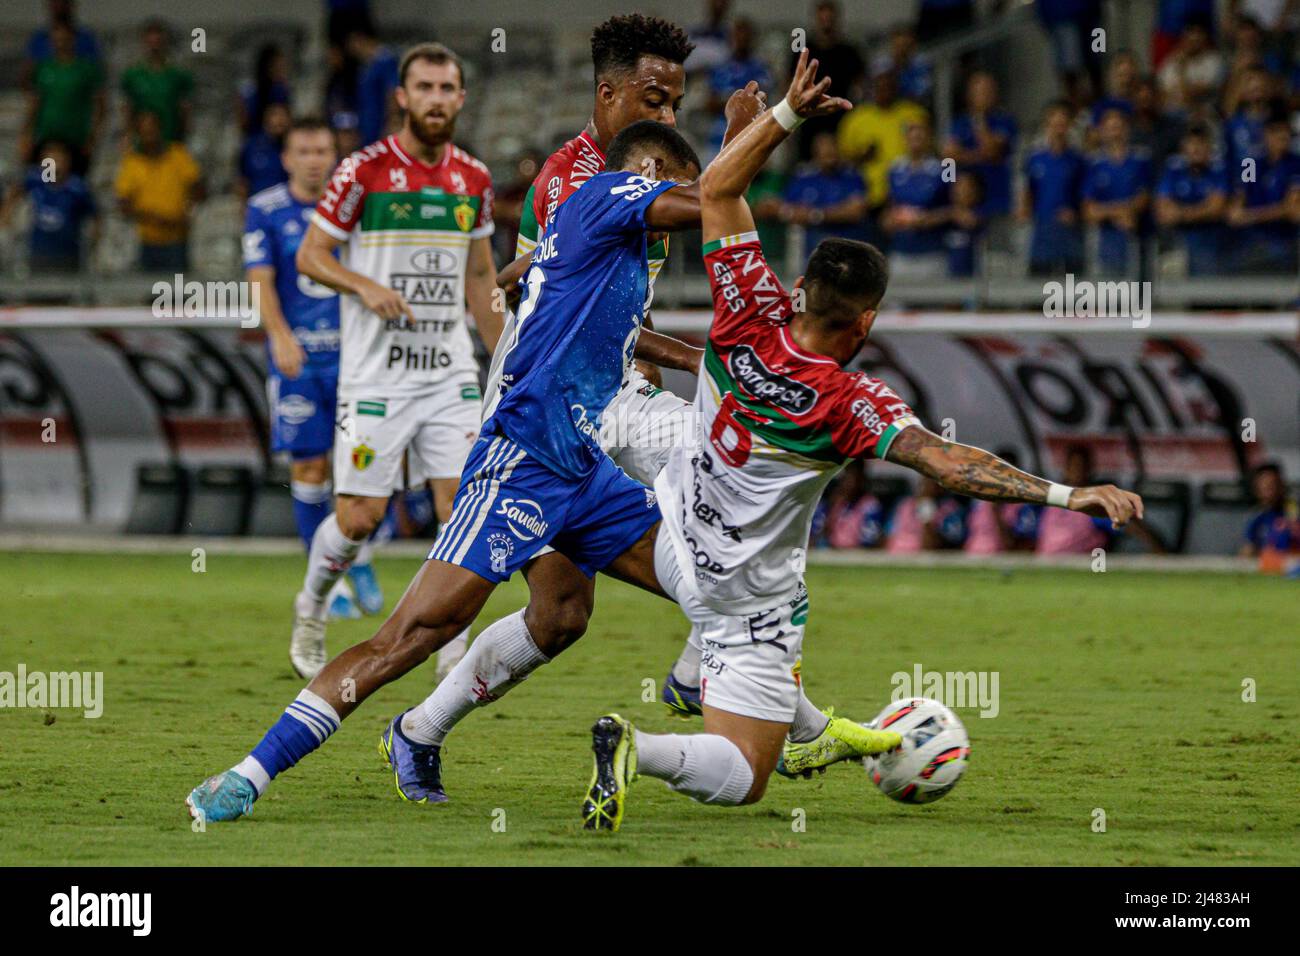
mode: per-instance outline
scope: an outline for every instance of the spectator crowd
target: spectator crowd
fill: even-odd
[[[1296,54],[1298,5],[1284,0],[1160,0],[1150,49],[1096,53],[1092,33],[1105,25],[1102,0],[1036,0],[1035,8],[1057,66],[1056,95],[1033,116],[1015,116],[1004,104],[998,77],[968,57],[952,92],[935,89],[935,70],[920,47],[975,23],[972,0],[917,0],[916,17],[869,46],[848,35],[836,0],[814,0],[804,42],[834,82],[831,92],[858,104],[846,115],[808,121],[798,132],[792,164],[764,173],[750,197],[771,252],[779,261],[789,236],[800,236],[805,249],[827,235],[867,239],[887,250],[895,277],[920,281],[984,275],[988,250],[1019,251],[1031,276],[1083,272],[1105,276],[1148,277],[1157,264],[1192,276],[1296,272],[1300,217],[1300,158],[1296,152],[1300,67]],[[142,26],[136,62],[111,77],[94,34],[78,23],[73,0],[48,0],[48,22],[28,39],[23,77],[29,100],[18,151],[26,171],[9,184],[0,206],[2,225],[24,199],[31,204],[29,261],[36,270],[77,270],[96,233],[101,203],[84,182],[91,160],[107,151],[118,158],[111,199],[135,227],[144,270],[173,270],[185,266],[195,204],[205,196],[205,172],[190,151],[195,84],[167,24],[156,19]],[[322,105],[343,154],[378,138],[395,123],[397,52],[381,42],[366,0],[326,0],[328,76]],[[752,79],[771,92],[783,87],[791,63],[730,0],[707,0],[687,65],[692,87],[704,88],[702,136],[720,147],[726,97]],[[295,104],[314,97],[293,88],[295,50],[269,42],[253,52],[233,106],[242,134],[235,191],[241,199],[286,179],[279,155]],[[935,99],[950,92],[958,108],[946,129],[934,128]],[[122,105],[119,136],[109,143],[108,89]],[[511,190],[523,182],[502,184],[503,224],[509,225]],[[536,169],[537,154],[530,151],[517,170]]]
[[[754,204],[760,220],[805,227],[808,247],[826,234],[866,238],[889,251],[893,275],[920,280],[976,276],[991,240],[1014,246],[1013,223],[1025,227],[1025,269],[1036,276],[1086,271],[1100,276],[1149,277],[1157,252],[1170,252],[1174,270],[1190,275],[1295,273],[1300,219],[1300,158],[1296,151],[1300,80],[1294,3],[1234,0],[1220,22],[1214,0],[1160,0],[1151,51],[1093,52],[1093,31],[1104,26],[1102,0],[1037,0],[1036,11],[1053,49],[1059,93],[1033,118],[1015,116],[1004,107],[997,76],[976,66],[962,71],[954,96],[961,108],[946,130],[933,127],[935,70],[917,46],[974,22],[974,5],[960,0],[921,2],[916,23],[896,27],[876,50],[860,46],[844,34],[835,0],[819,0],[806,44],[836,85],[831,92],[858,103],[846,116],[807,123],[799,130],[797,164],[780,183],[765,183]],[[717,148],[726,93],[746,81],[785,77],[788,64],[765,63],[754,54],[756,28],[743,17],[730,18],[727,0],[712,0],[706,23],[693,32],[698,48],[687,66],[709,86]]]
[[[175,272],[187,267],[195,207],[206,196],[204,171],[186,143],[193,133],[194,76],[176,57],[177,39],[166,21],[151,18],[140,29],[138,58],[112,77],[95,34],[78,22],[74,0],[48,0],[47,22],[28,37],[21,77],[28,101],[17,149],[21,174],[5,188],[0,204],[0,227],[8,224],[25,201],[29,206],[28,265],[33,272],[67,273],[82,270],[99,231],[101,204],[86,181],[92,163],[106,155],[116,158],[110,198],[133,227],[138,241],[138,269],[151,272]],[[326,104],[341,150],[350,151],[381,137],[396,117],[397,54],[379,41],[367,0],[327,0],[329,74]],[[250,78],[240,84],[233,108],[241,133],[235,192],[240,200],[288,179],[280,159],[284,139],[292,121],[293,100],[291,51],[269,42],[255,51]],[[107,107],[112,86],[122,107],[120,134],[109,141]]]

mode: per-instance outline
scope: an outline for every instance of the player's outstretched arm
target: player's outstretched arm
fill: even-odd
[[[299,272],[341,293],[356,294],[367,308],[383,319],[396,319],[404,315],[413,322],[414,318],[409,306],[399,293],[347,268],[335,257],[334,252],[340,242],[312,223],[303,238],[295,257],[295,262]]]
[[[704,355],[703,350],[670,336],[643,328],[639,335],[634,355],[638,359],[663,367],[667,367],[698,374]]]
[[[799,56],[787,95],[776,107],[760,115],[713,160],[700,178],[701,222],[704,242],[755,230],[754,220],[744,196],[754,178],[780,143],[806,118],[837,113],[850,108],[848,101],[826,95],[831,78],[817,79],[818,60],[811,59],[805,49]]]
[[[1109,485],[1068,488],[1024,472],[985,450],[945,440],[919,425],[911,425],[899,433],[886,452],[886,459],[916,470],[952,492],[988,500],[1050,504],[1110,519],[1114,528],[1122,527],[1132,518],[1142,519],[1144,502],[1137,494]]]

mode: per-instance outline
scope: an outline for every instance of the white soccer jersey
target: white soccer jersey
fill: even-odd
[[[415,319],[381,320],[354,295],[343,296],[340,305],[341,354],[339,387],[345,392],[366,389],[396,396],[421,393],[477,367],[465,317],[464,288],[470,242],[493,233],[491,178],[485,165],[450,143],[438,164],[426,164],[406,154],[392,135],[342,160],[313,216],[313,223],[345,244],[340,259],[347,267],[401,293],[410,306]]]
[[[797,591],[814,510],[829,480],[852,458],[883,456],[899,431],[918,422],[909,406],[880,380],[843,370],[834,360],[801,351],[789,335],[790,300],[764,259],[755,233],[748,233],[705,244],[705,261],[714,293],[714,315],[695,401],[696,425],[687,444],[674,449],[655,484],[666,530],[677,551],[685,582],[701,603],[724,615],[748,614],[769,610],[791,600]]]

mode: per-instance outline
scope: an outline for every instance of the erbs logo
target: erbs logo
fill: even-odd
[[[518,499],[508,498],[501,501],[496,513],[505,517],[507,525],[513,534],[522,541],[531,541],[545,534],[549,525],[544,519],[541,506],[529,499]]]
[[[427,247],[415,251],[410,258],[410,262],[413,268],[422,273],[438,275],[451,275],[455,273],[457,262],[456,254],[447,250],[431,247]]]

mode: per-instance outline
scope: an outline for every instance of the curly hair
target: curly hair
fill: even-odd
[[[656,56],[681,65],[695,47],[686,34],[679,26],[661,18],[631,14],[614,16],[595,28],[591,37],[591,49],[596,78],[633,70],[641,56]]]

